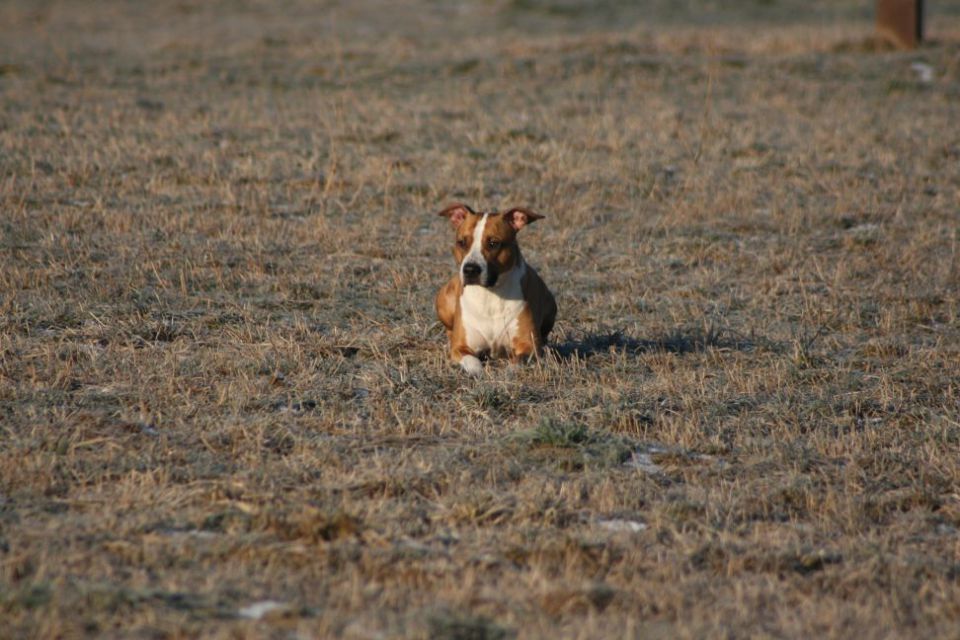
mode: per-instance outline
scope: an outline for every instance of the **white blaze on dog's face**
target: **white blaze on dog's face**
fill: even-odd
[[[461,281],[464,285],[477,285],[494,288],[502,275],[510,271],[519,261],[519,252],[516,242],[516,233],[528,224],[543,217],[526,209],[516,208],[503,213],[479,213],[464,205],[458,204],[441,211],[439,215],[449,218],[457,233],[453,252],[458,264]]]

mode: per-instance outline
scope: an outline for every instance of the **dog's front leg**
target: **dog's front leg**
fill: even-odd
[[[541,353],[542,347],[542,340],[534,324],[532,314],[529,307],[523,310],[517,319],[518,330],[512,340],[512,345],[511,361],[515,363],[524,360],[528,360]]]
[[[526,342],[522,344],[517,344],[515,341],[513,352],[511,355],[510,359],[512,363],[517,363],[531,359],[538,353],[538,349],[536,349],[532,343]]]
[[[450,333],[450,356],[453,361],[460,364],[464,371],[470,375],[476,377],[481,375],[483,370],[483,366],[479,358],[477,352],[468,344],[466,331],[460,318],[458,316]]]

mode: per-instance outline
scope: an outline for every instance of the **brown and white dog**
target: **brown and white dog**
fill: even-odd
[[[438,214],[449,219],[457,232],[453,252],[458,264],[458,272],[439,292],[436,298],[436,309],[439,318],[446,328],[450,344],[450,357],[470,375],[479,375],[482,371],[481,358],[507,356],[514,361],[540,354],[555,320],[557,309],[554,298],[535,270],[524,261],[516,239],[517,232],[527,225],[544,217],[526,209],[515,208],[503,213],[479,213],[464,204],[454,204]]]

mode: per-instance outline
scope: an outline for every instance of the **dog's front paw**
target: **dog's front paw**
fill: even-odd
[[[477,377],[481,375],[483,370],[483,366],[480,360],[476,356],[470,355],[464,355],[461,360],[460,363],[464,371],[471,376]]]

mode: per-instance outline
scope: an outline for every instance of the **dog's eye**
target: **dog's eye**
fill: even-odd
[[[456,244],[461,248],[466,248],[468,244],[468,240],[465,238],[462,238],[458,239]]]
[[[487,244],[488,248],[492,249],[496,249],[500,247],[501,243],[499,240],[493,238],[489,239],[488,238]]]

